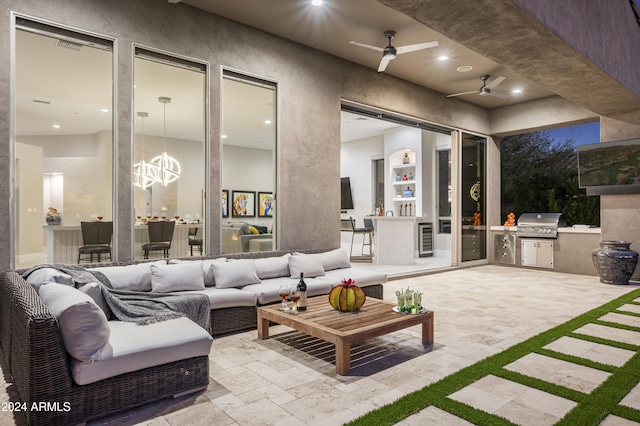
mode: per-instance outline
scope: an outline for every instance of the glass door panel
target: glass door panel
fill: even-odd
[[[197,244],[196,255],[206,252],[205,223],[205,178],[206,86],[207,66],[204,64],[136,47],[134,65],[134,134],[134,205],[135,215],[134,258],[143,258],[143,245],[149,242],[148,221],[176,221],[169,257],[183,257],[191,254],[189,239],[202,240],[205,244]],[[164,256],[162,250],[150,254]]]
[[[461,190],[460,194],[461,216],[461,262],[486,259],[486,237],[487,233],[486,224],[486,142],[485,138],[465,133],[462,133],[461,152]]]
[[[221,179],[223,203],[221,229],[221,245],[222,253],[231,253],[253,251],[264,251],[276,249],[276,225],[277,221],[276,196],[276,146],[277,126],[276,103],[277,87],[275,83],[229,71],[224,69],[222,85],[222,171]]]
[[[113,42],[88,34],[16,17],[15,44],[15,160],[14,213],[15,254],[14,265],[19,268],[32,266],[39,263],[76,263],[82,240],[80,229],[80,222],[98,220],[111,221],[113,216],[113,114]]]

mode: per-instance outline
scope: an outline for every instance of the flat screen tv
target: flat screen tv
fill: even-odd
[[[341,210],[346,210],[354,208],[350,182],[350,177],[341,177]]]
[[[596,189],[601,193],[637,193],[640,189],[640,139],[627,140],[583,145],[578,146],[578,175],[580,188]]]

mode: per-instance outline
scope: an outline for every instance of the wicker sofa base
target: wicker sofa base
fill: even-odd
[[[209,382],[209,363],[208,356],[195,357],[127,373],[86,385],[77,385],[72,379],[69,356],[65,350],[58,322],[32,287],[15,272],[3,272],[0,276],[0,319],[3,323],[0,336],[6,363],[29,425],[69,425],[81,423],[196,389],[206,387]]]

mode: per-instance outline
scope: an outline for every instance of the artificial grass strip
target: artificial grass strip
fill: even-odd
[[[448,396],[490,374],[512,380],[574,401],[579,404],[559,421],[556,425],[597,425],[610,413],[635,421],[640,421],[640,411],[618,405],[619,401],[640,381],[640,347],[579,334],[573,331],[589,323],[612,324],[597,320],[607,313],[615,311],[621,306],[640,297],[640,288],[621,296],[599,307],[585,313],[562,324],[467,367],[419,390],[406,395],[394,402],[372,411],[348,423],[354,426],[369,426],[392,425],[425,408],[432,405],[475,424],[482,425],[512,425],[510,421],[452,400]],[[575,357],[559,356],[554,352],[541,348],[563,336],[569,336],[631,350],[637,353],[621,368],[613,368],[581,359],[580,364],[610,372],[611,376],[590,393],[586,394],[506,370],[503,367],[533,352],[568,360],[574,363]],[[614,324],[617,328],[640,331],[638,328]]]

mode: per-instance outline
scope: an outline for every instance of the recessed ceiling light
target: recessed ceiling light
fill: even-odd
[[[448,59],[449,59],[449,57],[445,55],[443,55],[437,58],[439,59],[437,60],[444,61]]]
[[[224,134],[220,137],[223,139],[227,138],[227,135]]]
[[[317,6],[319,6],[323,4],[323,0],[312,0],[312,5]]]
[[[521,93],[522,91],[522,89],[515,89],[510,93]]]
[[[100,108],[100,112],[106,113],[110,111],[106,108],[102,108],[101,110]]]
[[[468,65],[464,65],[457,68],[457,71],[460,72],[467,72],[472,70],[473,68],[473,67]]]
[[[54,123],[53,128],[59,129],[61,126],[59,124],[55,124]]]
[[[268,119],[263,122],[268,125],[272,123],[272,121]]]

